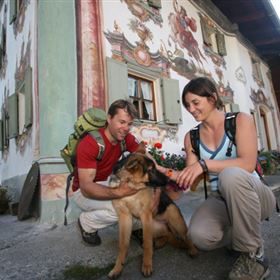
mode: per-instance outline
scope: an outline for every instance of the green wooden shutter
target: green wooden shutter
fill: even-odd
[[[2,120],[2,129],[3,137],[2,135],[3,147],[3,151],[6,148],[8,148],[9,141],[8,140],[8,127],[7,123],[8,121],[6,112],[4,108],[2,106],[2,112],[1,110],[2,116],[1,114]]]
[[[11,138],[13,138],[17,136],[18,134],[18,112],[17,95],[16,93],[11,95],[8,98],[8,129],[9,133],[8,137]]]
[[[211,37],[210,39],[211,32],[210,28],[209,28],[207,23],[202,17],[200,22],[201,24],[201,26],[203,39],[204,43],[208,46],[212,46]]]
[[[240,112],[239,106],[240,105],[233,103],[230,104],[231,110],[233,112]]]
[[[149,6],[153,6],[152,7],[160,9],[162,7],[161,0],[148,0],[148,2]]]
[[[24,91],[25,97],[25,127],[27,128],[32,125],[32,118],[33,114],[32,105],[32,68],[30,67],[28,67],[25,73],[25,93]]]
[[[168,124],[177,124],[182,123],[182,116],[180,100],[179,81],[174,79],[162,78],[161,83],[163,102],[163,109],[164,121]]]
[[[18,1],[16,0],[10,0],[10,21],[9,19],[10,24],[16,19],[17,13],[17,9]]]
[[[126,64],[113,59],[107,57],[106,59],[107,69],[108,91],[108,95],[109,105],[114,101],[118,99],[128,99],[128,73],[127,66]]]
[[[4,35],[5,37],[4,30],[4,26],[0,25],[0,70],[2,67],[4,55]]]
[[[216,39],[218,51],[219,55],[224,56],[227,54],[226,49],[225,42],[225,38],[223,34],[219,32],[217,32],[216,35]]]
[[[0,151],[3,151],[4,149],[4,131],[3,122],[4,121],[0,120]]]

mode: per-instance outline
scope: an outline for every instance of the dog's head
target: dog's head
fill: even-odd
[[[144,183],[149,186],[154,187],[165,187],[168,181],[168,177],[163,174],[157,170],[154,162],[150,158],[145,155],[145,150],[141,144],[136,152],[130,154],[126,157],[122,159],[118,162],[114,168],[113,173],[114,174],[121,179],[121,178],[126,177],[125,179],[136,183]]]

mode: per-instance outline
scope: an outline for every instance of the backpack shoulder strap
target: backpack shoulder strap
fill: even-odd
[[[200,152],[199,148],[200,140],[199,129],[199,125],[197,125],[197,126],[190,130],[190,139],[193,151],[193,152],[198,158],[199,160],[200,158]]]
[[[126,150],[126,142],[127,141],[123,140],[120,142],[121,151],[122,155]]]
[[[236,118],[238,114],[238,112],[230,112],[226,113],[224,126],[225,132],[228,137],[233,144],[236,145],[235,139],[236,129]]]
[[[93,131],[89,131],[88,134],[95,139],[99,147],[99,151],[96,159],[99,161],[101,160],[105,150],[105,145],[104,140],[102,136],[98,130],[91,130]]]

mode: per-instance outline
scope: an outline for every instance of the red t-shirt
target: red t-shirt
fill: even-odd
[[[105,181],[109,176],[112,172],[113,167],[121,156],[121,147],[120,143],[113,145],[107,138],[104,133],[105,128],[101,128],[99,131],[104,140],[105,150],[101,160],[99,162],[96,158],[98,155],[99,147],[95,139],[90,135],[86,135],[79,143],[77,147],[76,158],[76,168],[74,176],[73,186],[72,187],[75,192],[79,187],[78,173],[77,170],[79,168],[83,168],[96,169],[96,175],[94,181]],[[137,140],[133,135],[129,133],[125,138],[126,146],[126,150],[130,152],[134,152],[137,148],[139,144]]]

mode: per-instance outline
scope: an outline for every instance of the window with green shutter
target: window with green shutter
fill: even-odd
[[[162,6],[161,1],[162,0],[148,0],[148,5],[155,8],[160,9],[161,9]]]
[[[154,121],[156,122],[163,119],[164,123],[169,124],[180,124],[182,121],[182,117],[180,99],[179,82],[176,80],[165,78],[161,80],[159,72],[155,72],[145,68],[136,67],[136,66],[117,61],[111,58],[106,58],[107,68],[108,96],[109,104],[118,99],[130,99],[138,111],[141,121]],[[156,112],[163,111],[163,116],[159,116]],[[156,100],[162,100],[162,104],[156,102]],[[159,110],[158,106],[162,106],[161,110]]]
[[[127,64],[108,57],[106,59],[107,70],[108,88],[108,94],[109,104],[113,103],[115,100],[128,98],[128,75]]]
[[[17,15],[17,14],[19,10],[19,0],[12,0],[8,1],[10,2],[10,16],[9,21],[11,25],[16,19]]]
[[[26,68],[24,80],[19,82],[17,86],[17,90],[16,90],[18,97],[18,123],[19,133],[20,135],[27,129],[32,125],[32,118],[33,114],[32,105],[32,69],[30,66]]]
[[[200,14],[200,20],[201,28],[203,39],[204,44],[213,52],[220,55],[220,56],[224,56],[227,54],[224,34],[221,33],[217,27],[211,20],[204,16]]]
[[[170,124],[178,124],[182,123],[182,114],[181,109],[180,98],[179,81],[174,79],[162,78],[161,89],[162,87],[163,105],[163,111],[164,119],[165,123]]]
[[[25,99],[25,122],[24,124],[25,128],[29,128],[32,124],[33,115],[32,96],[33,96],[32,91],[32,69],[30,66],[26,69],[24,82],[25,84],[25,93],[24,91]]]
[[[2,108],[1,112],[2,128],[2,136],[3,150],[8,148],[9,143],[8,134],[8,114],[3,105]]]
[[[18,134],[18,95],[15,93],[8,97],[8,139],[16,137]]]
[[[3,126],[3,122],[4,121],[0,120],[0,151],[3,151],[4,149],[4,135]]]

